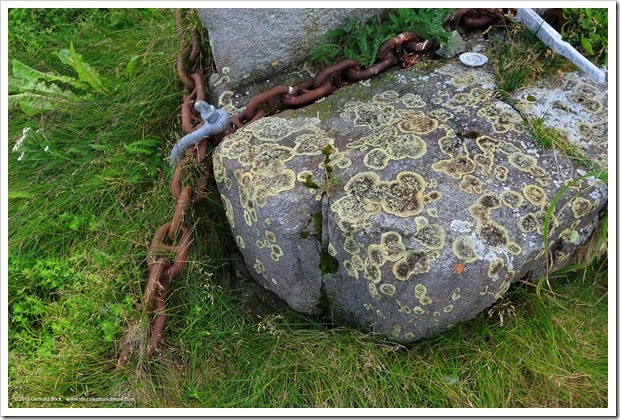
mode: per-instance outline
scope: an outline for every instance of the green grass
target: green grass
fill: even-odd
[[[61,63],[53,52],[68,48],[71,42],[84,61],[97,71],[110,94],[75,90],[80,99],[70,107],[28,117],[18,108],[10,110],[8,155],[9,163],[9,407],[447,407],[604,407],[608,405],[607,266],[604,255],[584,268],[558,273],[550,279],[553,290],[543,289],[539,298],[535,285],[516,283],[495,308],[437,337],[405,347],[351,328],[324,324],[285,308],[258,322],[247,317],[230,284],[230,252],[232,243],[218,194],[213,185],[205,203],[195,208],[189,220],[197,239],[185,270],[173,283],[168,303],[168,320],[159,354],[149,357],[143,352],[148,315],[138,308],[147,276],[146,250],[156,228],[171,218],[175,203],[169,192],[171,173],[164,159],[181,131],[177,118],[183,89],[176,77],[177,38],[172,11],[85,11],[31,12],[31,26],[9,32],[9,57],[41,71],[77,78],[77,74]],[[128,325],[138,346],[125,369],[115,372],[117,351]],[[128,398],[125,402],[36,402],[36,397]],[[25,127],[32,127],[18,152],[10,150]],[[64,19],[83,22],[77,25],[63,25]],[[195,17],[185,25],[196,25]]]
[[[500,98],[507,98],[515,91],[534,82],[543,75],[554,75],[561,78],[564,72],[576,68],[570,61],[552,51],[539,40],[534,32],[530,31],[521,24],[513,23],[502,32],[505,39],[495,43],[493,64],[497,83],[497,92]]]

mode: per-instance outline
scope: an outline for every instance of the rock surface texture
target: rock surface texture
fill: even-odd
[[[217,72],[210,79],[210,87],[217,97],[226,90],[233,90],[303,66],[310,50],[321,41],[324,34],[330,28],[343,28],[351,18],[363,21],[386,12],[389,9],[320,9],[316,8],[278,9],[206,9],[199,9],[199,15],[204,26],[207,30]]]
[[[299,311],[314,314],[325,313],[340,321],[384,334],[403,344],[430,336],[457,323],[469,320],[503,295],[513,281],[526,277],[535,279],[544,274],[547,265],[543,242],[543,222],[550,202],[563,186],[586,172],[560,151],[542,150],[527,134],[523,115],[558,105],[558,120],[569,137],[600,162],[606,161],[606,119],[607,105],[606,86],[594,85],[572,73],[556,84],[557,94],[553,100],[544,92],[518,93],[515,107],[496,99],[494,77],[486,65],[475,69],[444,62],[419,63],[410,69],[390,71],[367,82],[343,87],[329,97],[308,107],[261,119],[226,137],[214,154],[214,173],[233,233],[253,278]],[[550,223],[550,257],[555,269],[567,263],[571,254],[595,230],[607,196],[606,186],[590,177],[566,191],[558,203]]]

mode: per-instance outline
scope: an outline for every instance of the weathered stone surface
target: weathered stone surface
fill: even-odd
[[[215,177],[226,207],[228,218],[246,263],[256,280],[288,302],[295,309],[310,313],[326,312],[336,320],[380,332],[404,343],[427,337],[476,315],[504,294],[512,282],[525,277],[537,278],[547,269],[543,244],[543,221],[550,202],[561,188],[584,172],[560,151],[542,150],[527,134],[523,119],[512,106],[494,97],[495,77],[485,68],[467,68],[460,64],[421,63],[407,70],[391,71],[366,83],[347,86],[317,104],[257,121],[226,137],[214,154]],[[559,201],[551,221],[550,248],[554,269],[563,266],[577,247],[587,239],[598,223],[598,212],[606,201],[607,187],[590,178],[566,192]],[[581,101],[569,92],[595,91],[586,81],[567,75],[563,102]],[[579,112],[566,123],[577,130],[581,122],[590,123],[591,113]],[[606,96],[597,90],[593,97],[606,109]]]
[[[207,31],[217,71],[210,79],[210,88],[215,91],[217,98],[223,91],[236,89],[291,70],[303,64],[312,48],[319,43],[327,31],[345,26],[351,17],[363,21],[386,12],[389,9],[322,9],[318,8],[278,9],[199,9],[199,15]]]
[[[448,41],[438,49],[435,52],[435,54],[443,58],[452,58],[461,53],[466,52],[466,43],[457,31],[453,31]]]

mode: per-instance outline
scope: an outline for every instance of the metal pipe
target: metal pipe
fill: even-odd
[[[523,23],[528,29],[536,34],[539,39],[554,51],[568,59],[598,83],[604,83],[607,75],[582,55],[572,46],[568,43],[562,40],[562,36],[539,16],[535,11],[529,8],[522,8],[517,10],[514,20]]]
[[[181,138],[175,145],[172,150],[170,156],[171,166],[176,166],[182,154],[191,146],[201,141],[205,138],[219,133],[225,131],[228,127],[230,123],[230,117],[225,109],[218,109],[204,101],[197,100],[194,106],[201,116],[204,121],[203,125],[194,131]]]

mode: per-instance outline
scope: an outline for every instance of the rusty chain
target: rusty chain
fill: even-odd
[[[166,298],[173,279],[179,275],[185,266],[191,247],[193,236],[185,221],[185,215],[191,207],[205,196],[208,182],[212,175],[212,168],[206,161],[208,141],[200,141],[185,154],[185,164],[177,164],[171,183],[171,192],[177,201],[172,220],[160,226],[156,231],[148,251],[147,261],[149,274],[143,300],[146,309],[153,317],[149,325],[147,349],[148,354],[153,354],[160,343],[166,320]],[[435,46],[430,40],[423,40],[412,32],[404,32],[384,42],[380,47],[376,64],[363,70],[355,60],[345,59],[324,69],[313,78],[293,86],[285,85],[275,86],[253,97],[247,104],[246,108],[230,119],[228,134],[260,118],[280,112],[286,109],[302,107],[329,95],[344,85],[370,78],[400,63],[405,67],[411,66],[425,52]],[[200,53],[199,35],[196,31],[192,36],[191,48],[182,48],[183,31],[180,11],[176,10],[176,20],[180,53],[177,59],[177,71],[180,80],[188,92],[183,97],[181,116],[183,132],[189,134],[199,129],[205,122],[201,120],[193,105],[205,98],[204,72],[199,59]],[[122,367],[126,365],[133,350],[131,340],[125,337],[119,353],[117,366]],[[187,178],[187,168],[191,164],[202,168],[203,174],[199,179],[190,181],[197,186],[197,190],[182,185]],[[174,259],[161,254],[174,255]],[[192,72],[188,74],[188,66]]]
[[[179,275],[185,266],[193,240],[193,235],[185,220],[186,214],[194,204],[202,200],[205,195],[212,170],[206,161],[208,141],[201,141],[186,153],[183,161],[176,166],[172,179],[170,188],[172,196],[176,199],[176,205],[171,221],[163,224],[156,231],[148,249],[147,260],[149,275],[143,298],[144,307],[152,317],[148,330],[147,350],[150,355],[156,351],[162,336],[166,320],[166,298],[173,279]],[[200,40],[198,32],[193,32],[190,47],[183,47],[184,34],[180,10],[176,10],[176,24],[179,41],[179,54],[177,60],[177,73],[187,92],[183,97],[181,109],[181,122],[184,135],[193,132],[204,124],[194,109],[194,102],[205,100],[204,72],[200,59]],[[119,353],[117,367],[126,365],[133,350],[131,340],[126,336]],[[197,179],[188,179],[187,167],[196,166],[201,168],[203,174]]]
[[[400,62],[404,67],[408,67],[415,63],[420,56],[434,46],[432,42],[428,40],[424,41],[412,32],[404,32],[384,42],[379,49],[377,61],[373,66],[361,70],[359,63],[351,59],[342,60],[320,71],[314,78],[306,80],[293,86],[285,85],[277,85],[253,97],[247,104],[246,108],[231,119],[231,124],[228,132],[230,133],[264,116],[272,115],[286,109],[302,107],[329,95],[342,86],[370,78],[396,65]]]

